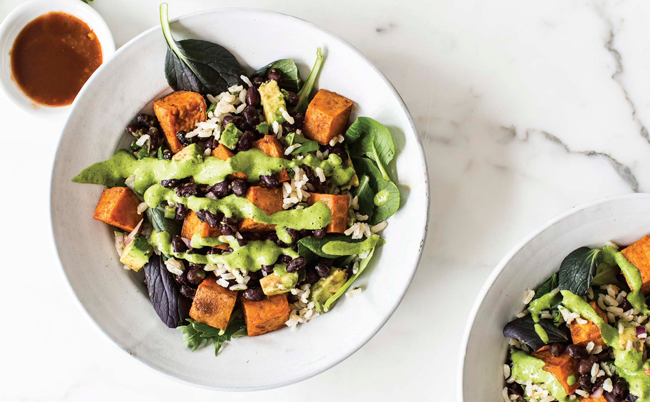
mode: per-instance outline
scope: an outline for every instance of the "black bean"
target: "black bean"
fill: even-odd
[[[612,393],[605,391],[604,390],[603,395],[604,399],[608,402],[621,402],[621,398],[618,397]]]
[[[262,265],[261,270],[267,273],[272,273],[274,270],[274,265]]]
[[[241,197],[245,196],[246,192],[247,192],[248,186],[246,181],[241,179],[234,179],[231,185],[232,191],[237,196]]]
[[[193,266],[188,270],[187,274],[187,278],[190,283],[195,285],[199,285],[205,278],[206,277],[206,273],[201,266]]]
[[[235,229],[234,229],[229,225],[224,224],[219,226],[219,229],[222,235],[224,235],[229,236],[234,234],[235,233]]]
[[[163,179],[165,180],[161,180],[160,184],[164,187],[169,189],[174,188],[178,186],[182,183],[182,180],[176,179]]]
[[[591,393],[592,387],[590,376],[591,375],[582,375],[579,380],[580,388],[581,388],[589,393]]]
[[[247,240],[242,236],[240,232],[236,231],[238,232],[235,232],[235,237],[240,247],[243,247],[247,245]]]
[[[633,308],[632,306],[627,299],[627,298],[624,297],[618,307],[622,308],[624,310],[622,311],[627,311]]]
[[[176,136],[179,141],[183,147],[190,145],[192,143],[191,139],[186,138],[185,135],[187,134],[186,132],[181,130],[177,132]]]
[[[231,184],[228,180],[224,180],[224,181],[217,183],[211,187],[210,186],[209,192],[210,192],[216,196],[217,198],[221,198],[225,197],[229,194],[230,190]]]
[[[138,137],[142,135],[144,131],[144,127],[138,124],[131,124],[126,127],[127,134],[128,133],[134,136],[134,137]]]
[[[232,122],[238,129],[243,130],[245,125],[245,121],[244,120],[241,116],[237,116],[229,115],[230,116],[225,116],[222,121],[222,124],[224,128],[228,126]]]
[[[137,123],[143,126],[147,127],[151,127],[157,125],[158,122],[155,116],[150,115],[146,114],[139,114],[136,118]]]
[[[616,381],[613,388],[612,393],[617,396],[622,397],[623,397],[628,390],[628,385],[626,381],[622,378],[619,377]]]
[[[280,71],[274,68],[267,73],[267,79],[275,81],[279,83],[281,81],[282,77],[282,75]]]
[[[561,355],[564,351],[565,350],[565,346],[562,344],[558,343],[554,343],[550,345],[550,352],[552,356],[557,357]]]
[[[176,209],[175,220],[181,221],[184,220],[189,211],[187,207],[183,204],[182,203],[178,203]]]
[[[260,101],[260,97],[259,92],[257,88],[253,86],[254,87],[249,87],[247,90],[246,99],[246,103],[249,105],[255,106],[259,105]]]
[[[329,268],[330,267],[332,267],[333,263],[333,259],[325,258],[319,258],[317,261],[318,264],[322,264]]]
[[[251,149],[255,140],[255,135],[252,131],[246,130],[239,139],[237,146],[237,150],[240,151],[247,151]]]
[[[172,238],[171,243],[173,252],[177,253],[181,253],[186,252],[188,248],[184,241],[182,240],[180,236],[177,235]]]
[[[264,300],[266,296],[265,295],[262,289],[263,288],[249,288],[242,293],[242,296],[249,300],[254,301],[260,301]]]
[[[194,300],[196,294],[196,290],[186,285],[182,285],[180,291],[182,295],[192,300]]]
[[[263,77],[257,76],[252,79],[252,84],[253,82],[254,87],[258,87],[265,82],[265,79]]]
[[[306,273],[305,280],[304,278],[303,283],[307,283],[312,285],[317,282],[320,278],[318,274],[313,270],[308,270]]]
[[[597,362],[597,358],[594,356],[590,356],[586,359],[581,359],[578,366],[578,370],[581,375],[586,375],[590,373],[593,365]]]
[[[288,96],[287,97],[287,104],[291,106],[296,106],[299,100],[299,99],[296,93],[295,92],[287,91]]]
[[[299,257],[292,260],[287,264],[286,271],[290,273],[292,272],[296,272],[300,269],[304,267],[305,267],[306,263],[307,263],[305,258],[303,257]]]
[[[260,180],[263,186],[267,188],[277,188],[281,186],[281,184],[278,180],[274,175],[260,175]]]
[[[279,262],[282,263],[288,264],[293,259],[289,256],[287,255],[283,255],[279,257]]]
[[[197,184],[193,183],[188,183],[183,185],[176,188],[176,194],[180,197],[186,197],[195,196],[199,193],[199,189]]]
[[[323,264],[319,264],[321,263],[317,264],[316,263],[315,270],[319,277],[323,278],[328,276],[330,271],[330,268]]]
[[[569,355],[577,359],[584,359],[590,356],[586,350],[585,346],[582,346],[573,344],[568,346],[567,346],[566,350]]]
[[[318,229],[314,230],[314,237],[321,239],[322,238],[326,235],[326,229],[322,228],[324,229]]]
[[[211,211],[205,210],[200,210],[195,212],[198,219],[202,222],[209,223],[207,224],[211,227],[218,227],[219,223],[217,215],[210,212]]]

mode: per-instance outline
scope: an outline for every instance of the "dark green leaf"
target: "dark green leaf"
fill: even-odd
[[[371,118],[365,117],[358,117],[354,123],[349,127],[345,134],[346,140],[349,145],[350,155],[354,158],[365,156],[374,161],[378,166],[383,178],[386,180],[390,179],[385,168],[392,160],[395,154],[395,148],[391,133],[385,126]]]
[[[401,197],[399,190],[395,184],[390,180],[385,180],[372,160],[365,158],[353,158],[353,164],[358,175],[367,175],[369,179],[371,187],[375,194],[384,191],[387,193],[383,204],[374,208],[374,212],[372,217],[368,222],[374,225],[387,219],[395,213],[399,209]]]
[[[301,82],[298,69],[294,61],[290,59],[281,59],[268,64],[255,72],[251,77],[266,77],[268,71],[274,68],[282,73],[282,78],[279,84],[284,88],[294,91],[298,91],[300,88]]]
[[[364,174],[359,179],[359,183],[358,187],[354,190],[354,195],[358,197],[359,208],[358,212],[363,215],[367,215],[371,219],[374,211],[374,193],[370,185],[370,180],[368,176]]]
[[[505,337],[516,339],[532,348],[533,350],[537,350],[546,345],[537,334],[534,327],[535,323],[530,315],[509,322],[504,328],[503,333]],[[549,338],[549,343],[563,343],[570,340],[570,333],[567,326],[556,327],[552,320],[540,320],[539,324],[545,331]]]
[[[558,287],[558,275],[559,274],[555,273],[541,285],[535,290],[535,295],[533,300],[537,299],[546,294],[551,292],[553,290]]]
[[[568,290],[577,295],[582,296],[586,295],[589,288],[596,273],[596,268],[602,257],[601,250],[597,249],[591,249],[587,247],[581,247],[572,252],[562,261],[559,273],[559,287],[563,290]]]
[[[160,14],[162,30],[168,47],[165,63],[165,74],[169,85],[175,90],[185,90],[198,92],[204,95],[209,94],[216,95],[227,90],[230,86],[238,84],[240,80],[240,76],[245,72],[233,54],[221,46],[207,41],[191,39],[175,41],[171,33],[168,17],[167,4],[163,2],[160,6]]]
[[[160,206],[156,208],[149,208],[146,210],[147,216],[149,220],[153,226],[156,232],[168,232],[172,237],[176,235],[180,235],[181,229],[181,225],[176,220],[165,218],[165,207]]]
[[[299,99],[297,104],[292,111],[303,113],[306,111],[311,98],[311,94],[323,63],[324,61],[324,57],[322,53],[321,48],[317,48],[317,58],[309,76],[307,80],[304,85],[297,94]]]

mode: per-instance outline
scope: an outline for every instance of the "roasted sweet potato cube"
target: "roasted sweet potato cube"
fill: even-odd
[[[255,336],[260,335],[282,328],[288,319],[291,311],[285,294],[268,297],[261,301],[251,301],[245,298],[241,298],[242,304],[242,308],[247,328],[248,336]]]
[[[190,310],[190,317],[199,322],[204,323],[213,327],[226,330],[237,299],[237,291],[233,291],[223,287],[216,283],[216,277],[210,274],[198,287],[197,291]]]
[[[222,144],[219,144],[212,152],[212,156],[225,161],[235,154],[229,149]],[[237,178],[246,180],[247,178],[246,174],[242,172],[236,172],[228,176],[230,178]]]
[[[182,130],[188,132],[192,131],[196,128],[196,124],[206,120],[206,103],[202,95],[198,93],[189,91],[176,91],[168,95],[155,101],[154,104],[154,112],[159,121],[168,143],[172,152],[177,154],[183,147],[177,137],[177,132]]]
[[[573,320],[570,325],[572,340],[574,344],[585,345],[592,341],[596,346],[607,347],[603,339],[602,339],[600,330],[598,326],[590,321],[585,324],[580,324],[575,320]],[[607,315],[597,306],[595,302],[591,302],[590,304],[600,317],[601,316],[607,323]]]
[[[94,215],[94,219],[99,220],[108,224],[129,232],[133,231],[143,217],[143,216],[137,213],[137,208],[140,203],[140,201],[136,194],[130,189],[126,187],[115,187],[104,190],[96,207]]]
[[[304,120],[303,130],[305,137],[316,141],[323,145],[327,145],[333,138],[343,133],[346,128],[353,104],[352,101],[336,93],[322,89],[321,88],[310,103],[306,112]]]
[[[331,212],[332,223],[327,226],[326,229],[328,233],[343,233],[348,227],[348,212],[350,201],[349,195],[335,195],[329,194],[311,193],[311,195],[308,199],[308,204],[311,205],[320,201],[325,203],[329,208]]]
[[[627,259],[631,263],[638,269],[641,275],[642,282],[641,291],[645,294],[650,293],[650,235],[648,235],[622,250],[622,253]],[[632,286],[627,278],[626,279],[631,289]],[[638,289],[632,289],[633,291]]]
[[[270,215],[283,210],[282,188],[275,188],[271,189],[258,186],[251,186],[248,190],[246,197],[249,201],[258,207],[268,215]],[[276,226],[257,222],[250,218],[244,218],[240,223],[239,227],[241,231],[265,232],[272,231]]]
[[[579,382],[577,381],[572,385],[568,385],[568,379],[571,375],[575,376],[576,381],[580,376],[578,369],[579,362],[568,354],[566,352],[555,358],[551,353],[548,345],[543,347],[539,350],[531,353],[532,356],[537,358],[543,360],[545,364],[543,368],[546,371],[554,375],[564,388],[567,394],[572,394],[579,386]]]

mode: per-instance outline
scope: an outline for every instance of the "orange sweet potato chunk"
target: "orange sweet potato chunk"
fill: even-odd
[[[543,360],[545,364],[543,368],[546,371],[554,375],[564,388],[567,394],[573,394],[579,386],[579,382],[576,381],[574,385],[568,385],[568,377],[574,375],[577,380],[581,376],[578,371],[578,364],[580,363],[566,352],[557,357],[551,355],[549,345],[543,347],[539,350],[531,353],[532,356],[537,358]]]
[[[206,120],[206,103],[202,95],[198,93],[189,91],[176,91],[168,95],[155,101],[154,104],[154,112],[159,121],[168,143],[172,152],[175,153],[179,152],[183,147],[176,137],[178,131],[183,131],[190,132],[196,128],[196,124]]]
[[[228,324],[237,299],[237,292],[223,287],[216,283],[216,276],[210,275],[199,285],[189,313],[190,317],[197,321],[219,329],[226,329]]]
[[[132,231],[143,218],[143,216],[137,213],[137,208],[140,203],[140,201],[136,194],[130,189],[126,187],[115,187],[104,190],[96,207],[94,215],[94,219],[99,220],[108,224],[119,228],[128,232]]]
[[[229,149],[222,144],[219,144],[212,152],[212,156],[224,161],[235,155],[230,149]],[[246,180],[247,178],[246,174],[242,172],[236,172],[228,176],[230,178],[237,178]]]
[[[575,320],[570,323],[570,328],[573,344],[585,345],[592,341],[595,346],[607,347],[603,339],[602,339],[600,330],[598,326],[590,321],[585,324],[578,324]],[[601,316],[607,323],[607,315],[597,306],[595,302],[590,302],[590,304],[600,317]]]
[[[283,210],[282,188],[275,188],[271,189],[258,186],[251,186],[248,190],[246,196],[247,199],[267,214],[270,215]],[[239,227],[240,231],[265,232],[272,231],[275,227],[275,225],[268,225],[263,223],[259,223],[250,218],[244,218],[240,223]]]
[[[346,128],[353,104],[352,101],[334,92],[321,89],[318,92],[310,103],[305,116],[303,130],[305,137],[316,141],[323,145],[327,145],[331,139],[343,133]]]
[[[622,250],[622,253],[627,259],[631,263],[638,269],[641,275],[642,283],[641,291],[645,294],[650,293],[650,235],[648,235]],[[629,284],[631,289],[632,287],[628,280],[628,286]]]
[[[317,202],[324,202],[329,208],[331,212],[332,223],[327,226],[326,229],[328,233],[343,233],[348,227],[348,212],[350,201],[350,197],[346,195],[335,195],[329,194],[311,193],[311,195],[308,199],[308,204],[311,205]]]
[[[241,298],[242,304],[242,308],[247,328],[248,336],[257,336],[282,328],[288,319],[291,311],[285,294],[268,297],[261,301],[251,301],[245,298]]]

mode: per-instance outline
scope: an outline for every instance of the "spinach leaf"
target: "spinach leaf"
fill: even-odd
[[[601,249],[591,249],[588,247],[581,247],[571,252],[562,262],[559,271],[559,287],[563,290],[568,290],[579,296],[583,296],[587,294],[588,289],[591,285],[596,271],[596,267],[602,258]]]
[[[301,81],[298,69],[294,61],[290,59],[281,59],[268,64],[255,72],[251,77],[266,77],[269,70],[274,69],[279,70],[282,74],[282,78],[280,84],[281,87],[289,89],[293,91],[298,91],[301,85]]]
[[[150,299],[156,312],[162,321],[170,328],[174,328],[180,325],[182,321],[189,317],[189,312],[191,305],[191,301],[180,294],[180,286],[176,281],[173,274],[168,271],[161,256],[152,255],[149,261],[144,267],[145,277],[145,281]]]
[[[367,215],[369,219],[372,218],[374,207],[374,193],[370,185],[370,180],[368,176],[364,174],[359,179],[359,185],[355,190],[353,194],[358,197],[359,213],[363,215]]]
[[[160,206],[156,208],[149,208],[146,210],[147,216],[149,220],[153,226],[156,232],[168,232],[172,237],[176,235],[180,235],[181,229],[181,225],[176,220],[165,218],[165,208]]]
[[[333,295],[327,300],[323,306],[323,311],[327,312],[332,306],[347,290],[356,280],[363,272],[372,258],[374,254],[375,248],[372,248],[368,253],[366,257],[360,260],[359,264],[359,268],[356,274],[355,274]]]
[[[298,244],[300,249],[301,247],[321,257],[333,259],[337,258],[341,256],[361,254],[375,247],[384,245],[386,242],[377,235],[364,239],[352,239],[351,237],[339,235],[325,237],[320,239],[313,237],[306,237],[299,240]],[[327,245],[333,242],[338,242],[339,248],[336,253],[326,252],[323,249]]]
[[[376,224],[385,220],[391,216],[399,209],[401,198],[399,190],[395,184],[390,180],[385,180],[374,162],[366,158],[353,158],[353,164],[358,175],[367,175],[372,189],[376,195],[373,201],[375,205],[373,216],[369,221],[370,224]]]
[[[527,345],[535,351],[546,345],[537,334],[534,327],[535,323],[530,315],[521,318],[516,319],[510,322],[504,327],[503,334],[506,337],[516,339]],[[556,327],[552,320],[543,319],[538,322],[546,332],[549,338],[549,343],[560,343],[567,342],[570,338],[570,333],[567,326]]]
[[[558,287],[558,275],[559,274],[555,273],[548,279],[536,289],[534,298],[532,300],[538,299],[544,295],[551,292],[553,290]]]
[[[382,175],[385,180],[391,180],[385,168],[392,160],[395,154],[395,148],[391,133],[385,126],[371,118],[365,117],[358,117],[354,123],[349,127],[345,134],[346,141],[351,144],[349,148],[351,157],[357,157],[366,156],[376,163]]]
[[[209,94],[216,95],[227,90],[231,86],[239,83],[240,76],[244,74],[243,69],[233,54],[221,46],[207,41],[193,39],[177,41],[173,38],[168,19],[167,3],[161,3],[160,8],[160,16],[163,33],[168,46],[165,62],[165,75],[169,85],[175,90],[184,90],[197,92],[204,95]]]
[[[195,352],[200,346],[206,342],[212,341],[215,346],[215,356],[217,356],[224,342],[230,341],[231,339],[241,337],[246,335],[246,326],[244,320],[232,320],[225,331],[210,326],[206,324],[197,322],[192,319],[187,319],[188,325],[180,326],[178,328],[183,334],[183,340],[185,348]]]
[[[314,65],[307,80],[304,85],[297,94],[299,99],[297,104],[292,111],[296,112],[304,113],[307,109],[313,89],[321,68],[324,61],[324,57],[321,48],[317,48],[317,57]]]

